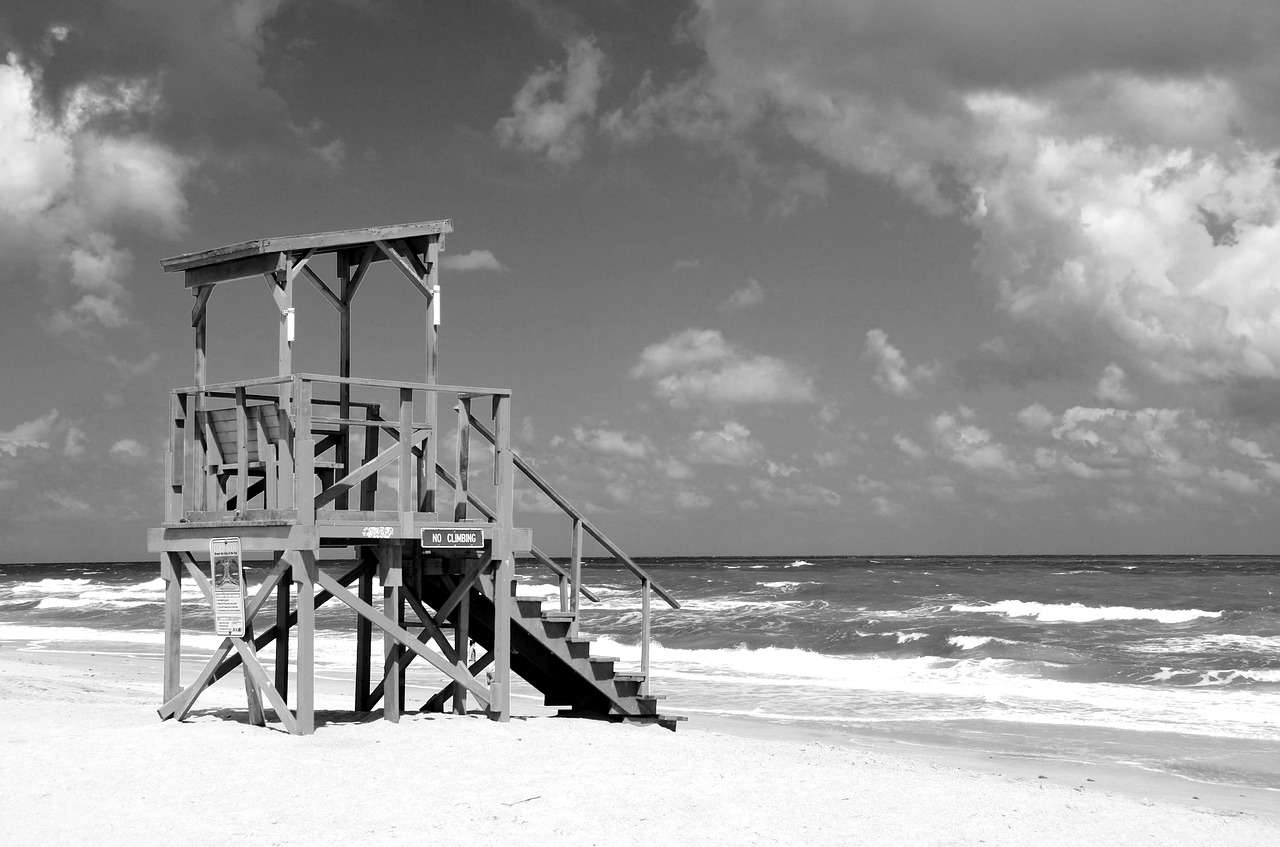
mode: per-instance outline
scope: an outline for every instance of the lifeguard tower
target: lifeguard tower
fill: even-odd
[[[354,711],[367,713],[381,704],[385,719],[395,722],[406,707],[406,674],[416,660],[441,687],[416,710],[465,712],[469,696],[494,720],[510,719],[512,673],[523,678],[563,712],[674,726],[677,719],[657,712],[659,697],[648,692],[651,594],[678,609],[677,601],[511,450],[511,391],[440,383],[437,370],[441,294],[438,259],[453,223],[438,221],[255,240],[162,260],[165,272],[181,273],[194,299],[195,385],[171,391],[163,526],[149,531],[148,547],[158,555],[165,586],[164,719],[186,717],[203,690],[239,667],[243,674],[250,722],[265,724],[263,699],[290,733],[308,734],[315,728],[315,610],[334,598],[355,612]],[[426,302],[424,378],[420,383],[352,377],[351,318],[354,301],[380,263],[421,293]],[[206,378],[207,303],[229,282],[264,277],[268,291],[251,291],[278,315],[278,370],[258,378],[208,385]],[[251,598],[242,593],[242,634],[227,635],[194,679],[182,683],[182,580],[192,579],[212,606],[222,588],[209,577],[213,541],[267,559],[265,577]],[[580,598],[599,599],[582,580],[583,533],[593,538],[638,579],[640,667],[623,673],[612,657],[591,656],[590,638],[578,632]],[[295,289],[303,280],[339,313],[339,374],[294,372]],[[520,472],[562,511],[570,523],[569,560],[559,563],[533,544],[531,531],[514,524],[514,477]],[[517,559],[550,570],[559,582],[559,602],[553,609],[515,595]],[[452,400],[452,420],[440,427],[440,399]],[[374,663],[374,629],[382,632],[382,662]],[[448,431],[451,457],[440,456],[441,435]],[[258,654],[274,645],[271,673]],[[381,585],[382,603],[374,604],[374,577]],[[296,703],[287,703],[293,668]],[[337,559],[320,557],[328,549],[347,553]],[[296,656],[290,657],[290,630],[296,633]]]

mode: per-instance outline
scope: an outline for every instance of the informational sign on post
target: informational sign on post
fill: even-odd
[[[216,635],[241,637],[245,634],[244,581],[240,538],[215,538],[210,540],[211,576]]]

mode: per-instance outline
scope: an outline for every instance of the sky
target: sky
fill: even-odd
[[[192,384],[191,298],[161,258],[262,237],[448,218],[455,223],[442,259],[441,382],[512,388],[517,450],[631,555],[1275,553],[1280,528],[1280,6],[1272,0],[826,0],[438,0],[47,0],[0,9],[0,561],[145,559],[145,530],[161,523],[168,390]],[[355,314],[355,375],[421,379],[422,299],[403,281],[385,276]],[[263,284],[222,285],[209,304],[211,381],[273,374],[276,314]],[[299,292],[298,369],[336,374],[336,316],[314,290]],[[569,528],[524,488],[516,516],[550,552],[567,550]]]

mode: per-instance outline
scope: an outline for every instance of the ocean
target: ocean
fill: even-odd
[[[673,611],[654,598],[651,690],[667,696],[662,710],[698,719],[747,721],[781,726],[836,740],[946,747],[1004,755],[1136,767],[1214,783],[1280,789],[1280,560],[1258,557],[1021,557],[681,557],[638,560],[684,607]],[[154,562],[0,565],[0,649],[49,650],[67,646],[160,659],[163,585]],[[588,561],[583,578],[602,598],[598,604],[583,600],[582,631],[599,637],[592,652],[638,663],[639,605],[635,578],[611,561]],[[350,677],[354,639],[351,612],[333,601],[317,613],[318,676]],[[184,648],[197,651],[216,647],[210,612],[194,584],[186,580]],[[545,571],[523,562],[518,568],[519,594],[558,602],[558,592]]]

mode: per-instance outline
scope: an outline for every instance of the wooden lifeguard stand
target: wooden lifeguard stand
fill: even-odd
[[[315,609],[335,597],[356,613],[355,711],[370,711],[381,702],[385,718],[394,722],[405,708],[405,670],[420,657],[445,684],[421,709],[465,713],[469,694],[495,720],[509,720],[512,670],[568,713],[674,725],[677,718],[660,715],[648,686],[650,594],[678,609],[677,601],[511,450],[510,390],[438,383],[437,372],[440,307],[439,257],[451,220],[425,222],[250,241],[162,260],[165,272],[181,272],[194,298],[195,386],[171,391],[164,526],[148,531],[148,549],[159,554],[165,589],[164,701],[159,716],[183,719],[204,689],[238,667],[243,670],[250,722],[264,724],[263,697],[290,733],[309,734],[315,727]],[[377,262],[395,267],[426,299],[424,381],[413,383],[351,377],[351,315],[353,302]],[[245,606],[245,634],[227,637],[185,688],[181,680],[182,579],[189,576],[213,605],[215,588],[208,575],[212,539],[235,538],[241,551],[271,556],[266,576]],[[206,379],[207,303],[225,282],[263,276],[279,316],[277,373],[260,378],[210,385]],[[590,535],[639,579],[641,665],[638,672],[618,672],[613,658],[590,656],[590,638],[578,633],[579,598],[598,599],[581,578],[583,532]],[[333,376],[294,372],[295,286],[300,279],[312,285],[339,314],[340,373]],[[514,525],[514,476],[518,471],[543,491],[571,520],[570,559],[562,565],[534,546],[531,531]],[[515,596],[516,555],[528,556],[557,575],[560,591],[558,609]],[[439,400],[442,395],[456,402],[452,471],[439,464]],[[476,479],[473,434],[491,445],[492,478]],[[321,548],[345,548],[351,552],[341,573],[319,560]],[[289,707],[290,630],[296,628],[296,708]],[[372,636],[375,627],[383,634],[383,663],[375,683]],[[255,620],[275,594],[273,624],[255,636]],[[258,651],[275,643],[273,674],[258,659]],[[336,281],[332,287],[320,274],[331,259]],[[381,610],[373,602],[374,576],[382,583]]]

